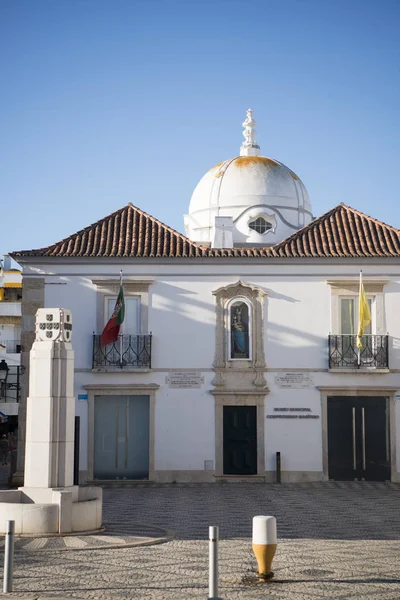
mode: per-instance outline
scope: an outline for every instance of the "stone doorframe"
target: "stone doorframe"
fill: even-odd
[[[358,397],[379,397],[383,399],[389,399],[390,409],[389,417],[390,437],[391,465],[391,481],[396,482],[400,481],[400,475],[397,471],[396,446],[396,431],[395,404],[396,400],[395,396],[398,391],[398,387],[383,387],[365,386],[340,388],[340,387],[320,386],[316,388],[321,392],[322,416],[322,439],[323,461],[323,481],[329,481],[328,468],[328,416],[327,403],[328,397],[341,396]]]
[[[160,386],[157,384],[117,384],[113,385],[101,384],[90,384],[84,386],[88,393],[88,482],[93,481],[94,473],[94,408],[96,395],[108,395],[112,396],[116,395],[135,396],[149,396],[150,407],[149,424],[150,429],[149,434],[149,480],[154,479],[155,433],[155,395]]]
[[[211,391],[215,398],[215,477],[246,478],[265,477],[265,397],[269,391],[265,377],[266,368],[264,346],[264,303],[267,292],[261,288],[239,280],[235,283],[218,288],[213,293],[216,299],[216,337],[215,354],[213,366],[215,373],[213,384],[216,388]],[[223,470],[223,406],[257,406],[256,422],[257,440],[257,475],[224,475]],[[229,316],[228,308],[230,301],[235,298],[244,298],[251,307],[252,330],[250,359],[231,360],[228,354],[229,347],[228,338],[230,327],[228,320]]]
[[[257,476],[265,477],[265,397],[269,390],[265,389],[261,391],[243,391],[239,392],[215,390],[211,391],[215,398],[215,477],[224,477],[223,468],[223,406],[257,406],[256,426],[257,436]],[[251,478],[257,477],[254,475],[242,475],[238,476],[228,475],[225,477],[232,478],[236,477]]]

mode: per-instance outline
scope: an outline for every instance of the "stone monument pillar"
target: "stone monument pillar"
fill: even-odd
[[[24,486],[15,491],[0,491],[0,533],[4,533],[5,524],[9,520],[15,520],[15,534],[47,535],[86,531],[99,531],[102,524],[102,488],[86,486],[82,488],[73,484],[74,460],[74,424],[75,412],[74,385],[74,354],[71,343],[72,333],[72,318],[70,310],[58,308],[41,308],[37,310],[35,338],[30,354],[29,394],[27,400],[25,471]]]
[[[36,329],[36,338],[31,350],[30,363],[29,395],[27,403],[26,450],[24,487],[33,488],[67,488],[73,486],[74,432],[75,400],[73,395],[74,369],[74,354],[71,343],[72,325],[71,311],[64,309],[44,309],[37,310]]]

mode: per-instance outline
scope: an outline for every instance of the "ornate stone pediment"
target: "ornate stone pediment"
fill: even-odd
[[[248,283],[239,280],[235,283],[231,284],[219,288],[212,293],[216,296],[218,302],[219,297],[226,301],[239,296],[243,297],[251,298],[259,296],[263,297],[263,296],[267,295],[267,292],[258,287]]]

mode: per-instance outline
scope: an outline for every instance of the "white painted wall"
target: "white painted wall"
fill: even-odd
[[[276,375],[282,374],[278,372],[271,374],[268,378],[268,384],[271,391],[267,398],[266,407],[266,415],[276,415],[274,408],[306,407],[311,408],[312,414],[319,415],[320,419],[266,419],[266,429],[265,433],[266,447],[266,470],[275,471],[276,452],[281,452],[281,471],[322,471],[322,443],[321,420],[321,399],[319,391],[315,389],[281,389],[274,383]]]
[[[9,283],[17,284],[21,284],[22,279],[22,275],[20,271],[18,270],[1,270],[0,268],[0,286],[3,287],[5,283],[6,284],[11,284]]]
[[[155,440],[155,470],[204,470],[204,460],[215,460],[215,426],[213,426],[215,413],[214,398],[207,391],[211,386],[212,375],[208,374],[204,388],[200,390],[190,390],[170,389],[166,386],[157,394],[156,407]]]
[[[152,260],[129,263],[62,261],[36,265],[34,270],[26,266],[25,276],[45,276],[45,302],[48,307],[66,307],[73,313],[73,340],[76,373],[75,394],[85,393],[84,385],[98,383],[156,383],[161,386],[156,395],[155,436],[155,469],[160,470],[204,470],[204,460],[215,460],[215,418],[214,397],[210,394],[215,343],[215,300],[212,292],[222,286],[242,280],[266,289],[264,332],[269,393],[266,398],[266,416],[276,407],[289,406],[310,407],[314,414],[321,414],[321,396],[316,386],[400,386],[400,271],[389,262],[362,264],[364,279],[390,279],[384,290],[385,324],[390,336],[390,374],[328,373],[327,337],[331,329],[331,291],[326,279],[357,279],[360,265],[346,261],[333,263],[317,261],[313,264],[304,262],[275,264],[253,261],[226,262],[176,261],[162,263]],[[125,279],[155,279],[149,290],[149,330],[153,335],[152,371],[148,373],[91,373],[92,333],[97,332],[96,317],[96,289],[90,279],[94,277],[116,278],[122,266]],[[322,439],[321,418],[307,421],[266,419],[265,440],[266,470],[275,470],[275,451],[281,451],[282,469],[292,471],[322,471]],[[199,369],[205,377],[205,383],[201,390],[171,390],[165,382],[168,371],[186,369]],[[306,369],[313,379],[315,387],[304,390],[282,390],[275,383],[275,374],[294,369]],[[81,416],[81,470],[87,470],[87,436],[88,425],[87,402],[76,401],[77,414]],[[396,402],[396,428],[400,433],[400,402]],[[398,444],[396,461],[400,466],[400,444]]]
[[[72,311],[73,319],[73,342],[75,354],[75,368],[86,368],[91,365],[92,355],[92,335],[96,330],[96,288],[88,278],[80,276],[71,276],[64,278],[58,282],[54,282],[54,277],[46,278],[45,293],[45,304],[49,307],[61,307],[66,308]]]

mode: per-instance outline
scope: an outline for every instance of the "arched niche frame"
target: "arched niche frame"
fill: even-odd
[[[266,387],[264,376],[266,368],[264,346],[264,299],[267,293],[260,288],[239,280],[238,282],[220,288],[213,292],[216,299],[216,341],[214,362],[213,366],[216,373],[214,381],[215,386],[225,385],[223,373],[231,370],[250,371],[256,371],[256,376],[252,384],[258,387]],[[245,356],[236,358],[232,355],[232,345],[231,328],[233,320],[232,310],[238,303],[243,303],[248,309],[248,328],[249,350],[247,359]]]

